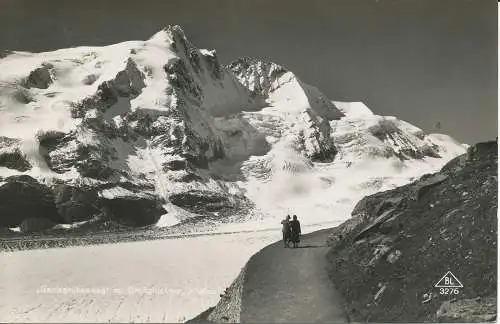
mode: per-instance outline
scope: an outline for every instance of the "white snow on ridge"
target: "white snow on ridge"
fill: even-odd
[[[451,156],[455,155],[459,155],[464,153],[464,149],[466,149],[471,145],[460,143],[451,137],[445,134],[433,133],[428,135],[429,140],[439,145],[445,151]]]
[[[200,49],[201,54],[208,56],[214,56],[215,52],[215,50]]]
[[[332,101],[335,105],[337,107],[345,114],[350,118],[361,118],[367,116],[372,116],[373,112],[362,102],[348,102]]]

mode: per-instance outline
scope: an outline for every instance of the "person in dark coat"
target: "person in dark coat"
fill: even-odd
[[[285,248],[289,246],[290,238],[291,234],[290,221],[290,215],[287,215],[285,219],[281,221],[282,226],[282,230],[284,246]]]
[[[294,248],[298,247],[298,244],[300,241],[301,230],[300,223],[298,220],[296,215],[294,215],[292,221],[290,221],[291,235],[291,239]]]

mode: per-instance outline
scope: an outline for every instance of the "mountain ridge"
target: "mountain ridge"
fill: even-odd
[[[344,109],[349,104],[329,101],[316,87],[305,84],[291,71],[275,63],[248,58],[239,59],[225,66],[220,64],[215,51],[199,50],[187,38],[179,26],[169,26],[145,41],[132,41],[101,47],[79,47],[40,53],[12,52],[0,60],[0,200],[16,197],[30,201],[30,193],[18,196],[14,188],[40,185],[43,201],[52,201],[58,215],[36,212],[36,204],[28,208],[8,203],[1,206],[3,214],[24,214],[36,219],[45,219],[40,226],[23,226],[25,231],[47,229],[56,224],[74,224],[99,219],[129,226],[156,225],[166,227],[198,219],[217,219],[216,223],[226,223],[228,218],[253,221],[263,226],[271,225],[286,211],[306,212],[298,204],[313,198],[318,190],[332,190],[333,183],[341,183],[351,195],[338,194],[343,214],[334,219],[342,219],[359,195],[403,183],[424,170],[432,170],[464,151],[464,147],[446,137],[436,138],[405,122],[368,113],[369,108]],[[319,195],[308,206],[319,212],[309,222],[328,220],[334,203],[323,206]],[[19,230],[25,218],[14,219],[0,225]],[[352,184],[341,175],[349,167],[357,178]],[[384,169],[371,174],[380,165]]]

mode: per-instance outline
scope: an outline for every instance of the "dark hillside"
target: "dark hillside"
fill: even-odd
[[[329,239],[330,250],[328,254],[329,274],[337,289],[347,301],[350,320],[386,322],[455,321],[471,322],[476,321],[490,321],[496,318],[497,270],[497,141],[478,144],[470,148],[467,153],[451,161],[438,173],[424,176],[412,184],[366,197],[360,201],[353,211],[352,218],[334,230]],[[440,295],[440,289],[433,287],[448,270],[452,272],[463,284],[456,295]]]

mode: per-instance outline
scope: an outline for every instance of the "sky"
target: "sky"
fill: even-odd
[[[216,49],[221,62],[228,63],[241,56],[251,56],[279,63],[297,74],[304,82],[316,86],[333,101],[363,101],[377,114],[396,116],[430,132],[445,133],[462,142],[472,144],[479,141],[494,139],[497,133],[497,75],[498,53],[497,2],[489,0],[221,0],[72,0],[52,0],[48,1],[26,0],[0,0],[0,51],[4,49],[39,52],[80,45],[106,45],[122,41],[147,39],[166,25],[179,24],[193,44],[200,48]]]

